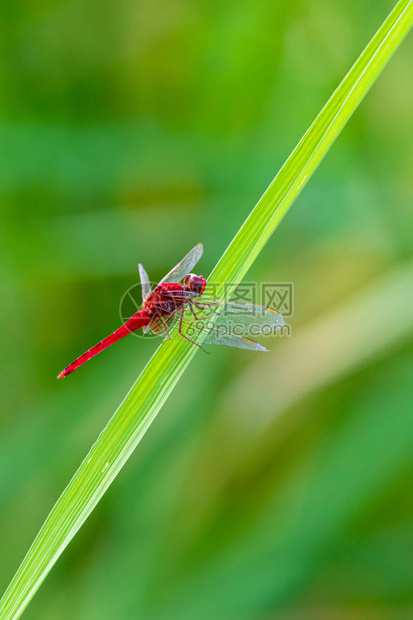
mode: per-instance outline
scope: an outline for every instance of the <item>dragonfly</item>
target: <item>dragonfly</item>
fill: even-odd
[[[267,351],[267,349],[247,336],[251,333],[258,335],[264,327],[271,333],[284,326],[284,320],[281,314],[274,309],[247,303],[223,300],[205,294],[207,282],[203,276],[194,274],[192,270],[199,261],[203,253],[203,246],[199,243],[165,276],[153,290],[147,273],[143,266],[139,263],[139,273],[141,282],[143,302],[141,309],[136,312],[111,334],[93,346],[73,361],[57,377],[64,378],[101,352],[127,335],[141,328],[145,334],[151,331],[156,334],[164,334],[166,340],[184,338],[207,353],[203,345],[223,345],[259,351]]]

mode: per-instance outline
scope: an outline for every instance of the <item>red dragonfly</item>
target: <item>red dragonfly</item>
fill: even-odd
[[[143,300],[142,308],[134,314],[122,325],[111,334],[85,352],[76,359],[59,374],[58,378],[65,377],[102,351],[130,333],[142,327],[144,334],[150,330],[155,333],[164,333],[167,339],[185,338],[204,351],[202,344],[217,344],[267,352],[266,348],[245,336],[254,328],[254,335],[258,335],[265,326],[268,333],[284,327],[284,319],[280,313],[270,308],[244,303],[225,301],[205,295],[206,280],[201,276],[190,273],[201,257],[203,252],[203,244],[198,244],[170,271],[152,291],[148,276],[143,266],[139,263],[139,271],[141,280]],[[213,317],[217,317],[214,322],[204,322]]]

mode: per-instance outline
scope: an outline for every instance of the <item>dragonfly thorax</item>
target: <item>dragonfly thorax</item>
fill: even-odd
[[[184,297],[179,295],[179,291],[183,290],[182,285],[175,283],[163,283],[158,285],[145,301],[143,308],[147,310],[152,317],[163,317],[174,313],[183,303]]]

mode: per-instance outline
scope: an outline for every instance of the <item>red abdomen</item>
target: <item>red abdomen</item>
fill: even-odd
[[[75,360],[58,375],[58,378],[62,378],[68,375],[102,351],[130,333],[148,324],[150,320],[149,313],[143,310],[136,313],[121,326],[111,334],[85,352]]]

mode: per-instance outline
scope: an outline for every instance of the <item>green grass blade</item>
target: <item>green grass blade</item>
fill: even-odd
[[[149,362],[73,477],[49,515],[0,603],[0,619],[4,620],[19,617],[60,555],[89,515],[137,445],[194,355],[197,349],[185,341],[173,341],[161,346]],[[401,0],[396,6],[339,86],[288,159],[232,241],[209,278],[223,288],[226,282],[239,283],[243,277],[344,126],[413,24],[413,0]]]

